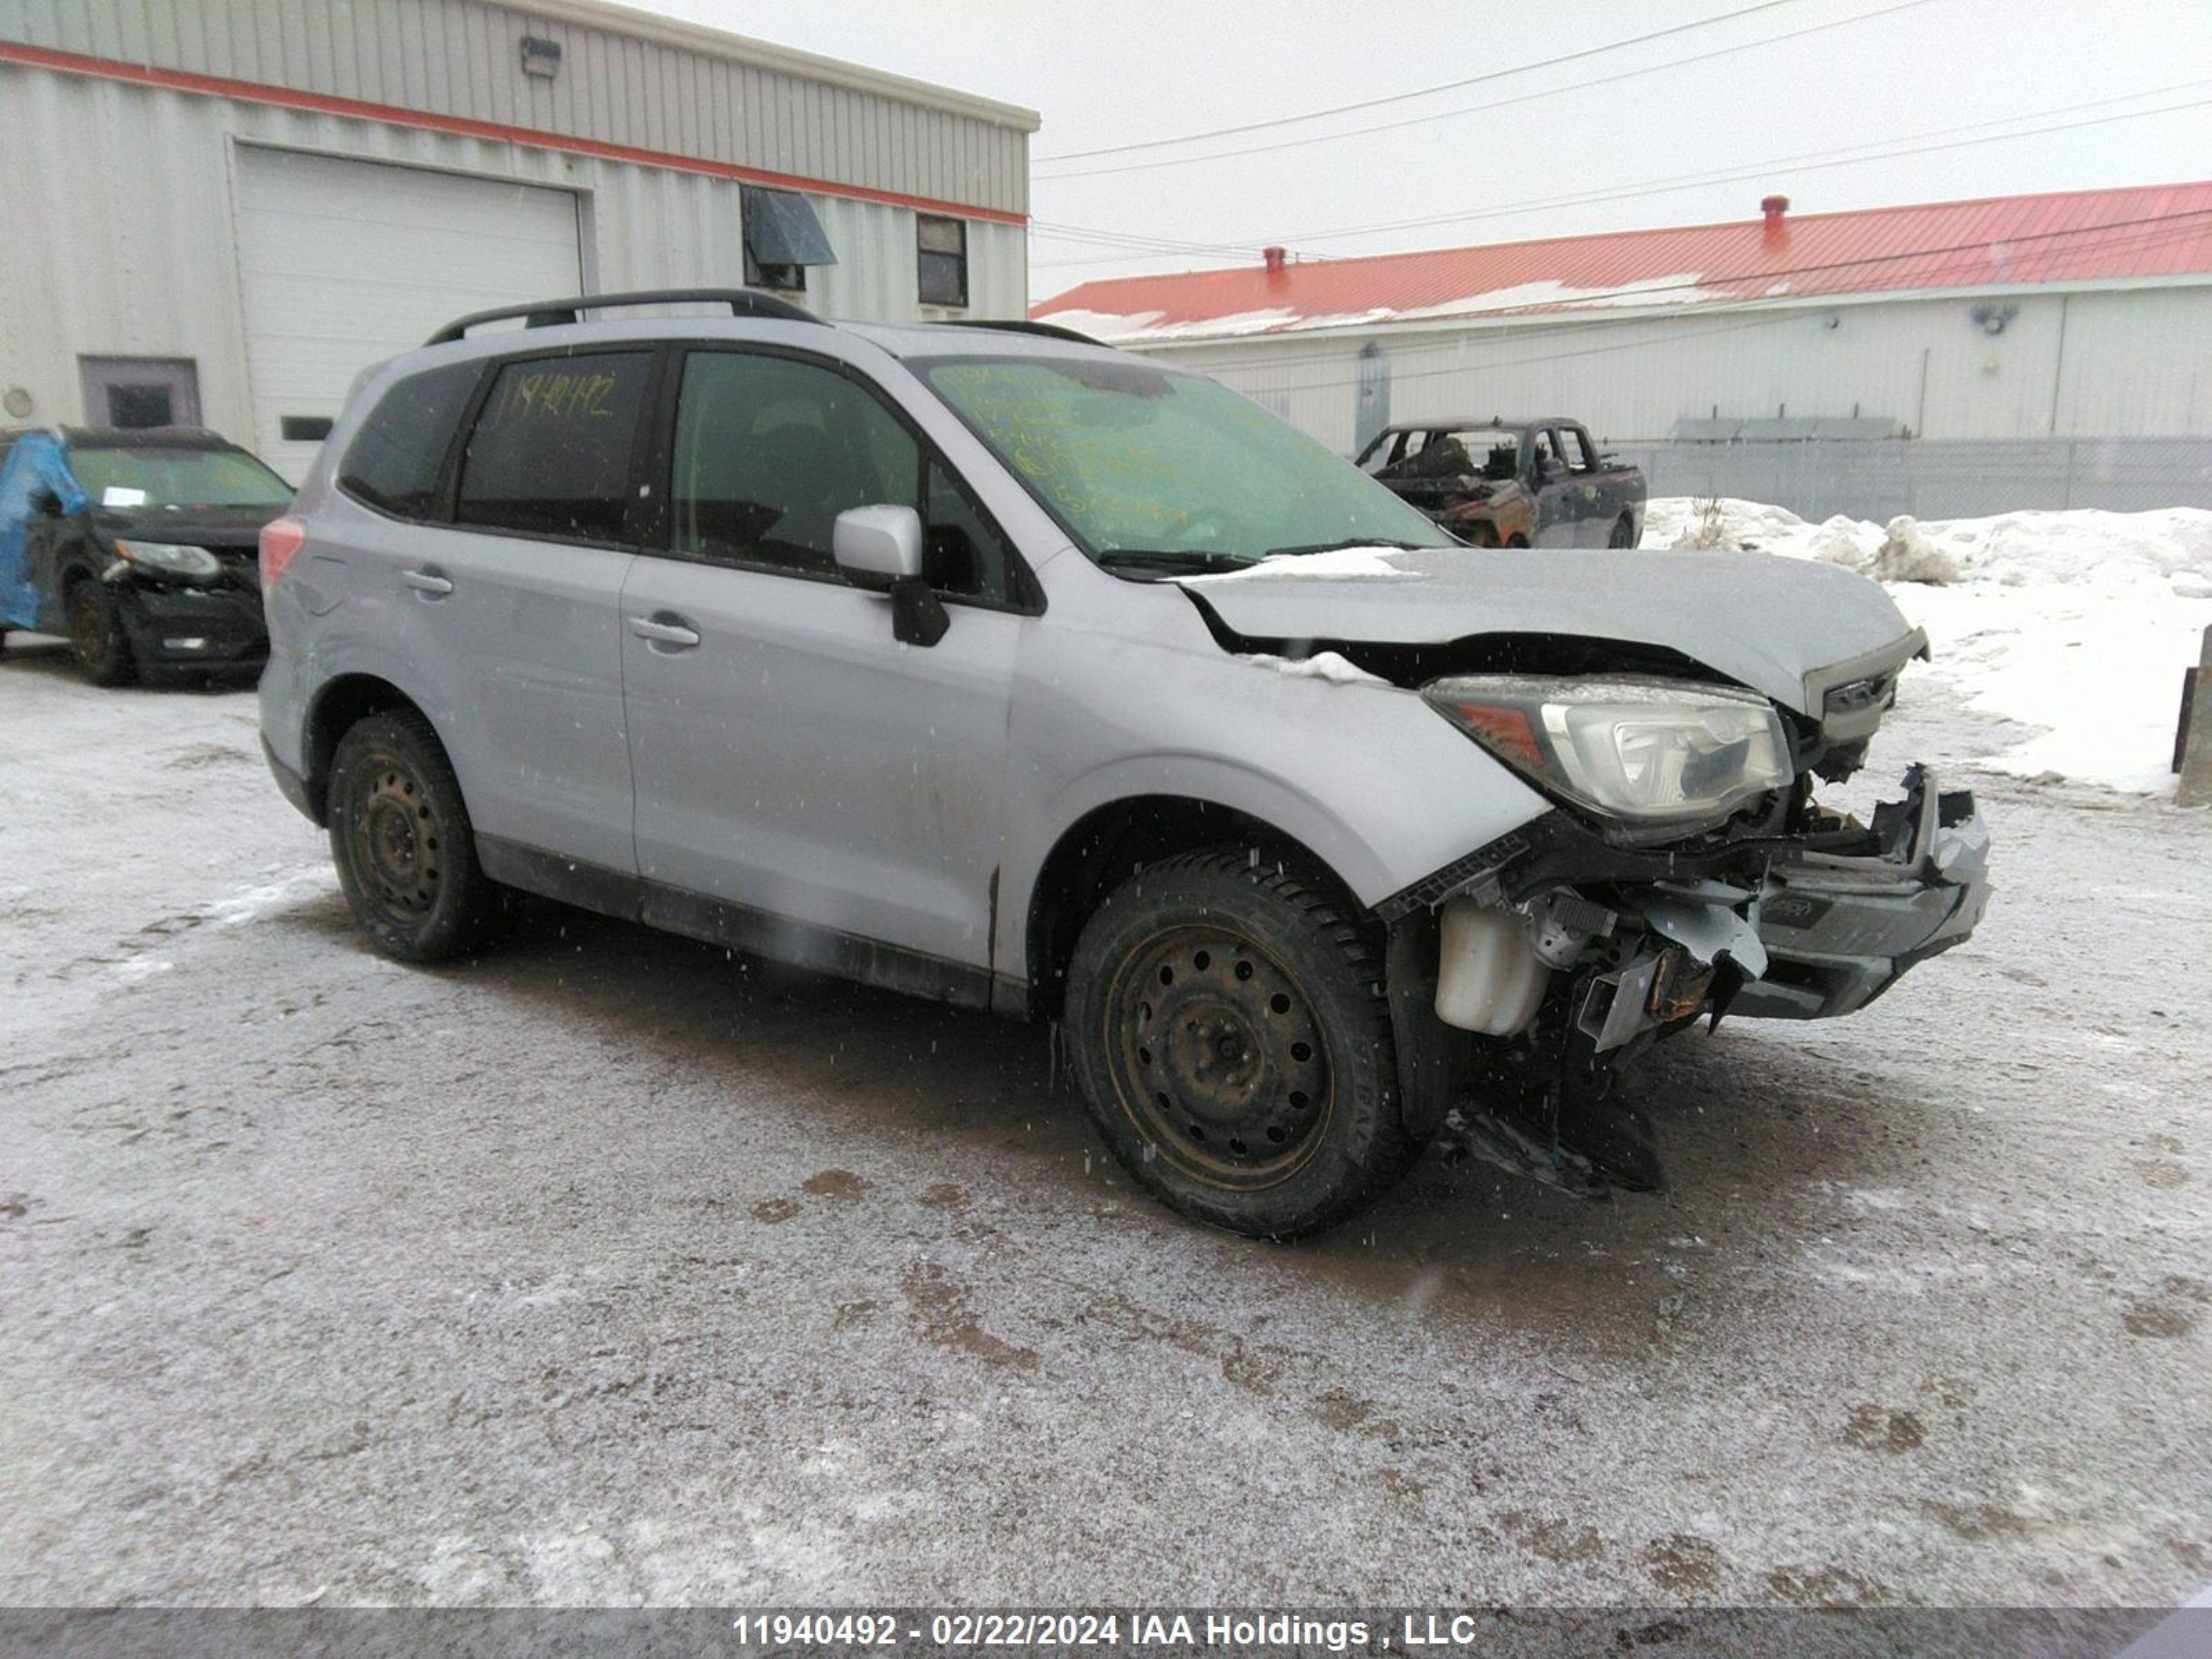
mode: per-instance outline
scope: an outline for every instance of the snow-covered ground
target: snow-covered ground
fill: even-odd
[[[1982,759],[1990,766],[2033,779],[2050,775],[2142,794],[2173,794],[2171,758],[2183,671],[2197,661],[2203,630],[2212,623],[2212,512],[2186,508],[2129,514],[2087,510],[2020,512],[1978,519],[1920,522],[1900,517],[1885,526],[1840,516],[1814,525],[1778,507],[1729,498],[1663,497],[1650,503],[1644,546],[1756,550],[1841,564],[1884,580],[1906,616],[1928,632],[1935,655],[1928,672],[1950,682],[1968,707],[2043,730]]]
[[[1972,776],[1996,841],[1997,896],[1979,933],[1855,1018],[1817,1025],[1738,1020],[1663,1045],[1632,1083],[1659,1127],[1669,1192],[1591,1206],[1436,1148],[1357,1225],[1286,1250],[1184,1224],[1130,1187],[1055,1080],[1046,1030],[793,974],[579,912],[533,904],[482,959],[424,972],[375,957],[351,926],[320,836],[279,797],[258,756],[252,696],[88,688],[53,643],[9,641],[0,682],[0,1604],[1014,1604],[1730,1606],[2166,1606],[2212,1579],[2212,1144],[2201,1132],[2212,1008],[2185,969],[2212,927],[2212,817],[2096,788]],[[1948,772],[2020,732],[1917,676],[1868,769],[1886,787],[1914,759]]]

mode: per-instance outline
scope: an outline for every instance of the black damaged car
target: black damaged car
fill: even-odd
[[[293,489],[254,455],[210,431],[180,428],[131,429],[65,428],[15,432],[0,439],[0,627],[62,635],[88,678],[104,685],[257,673],[269,650],[256,562],[259,530],[289,506]]]

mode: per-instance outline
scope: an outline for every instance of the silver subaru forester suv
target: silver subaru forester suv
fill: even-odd
[[[1915,962],[1967,938],[1985,904],[1987,838],[1970,799],[1917,768],[1866,823],[1821,805],[1815,784],[1855,772],[1922,639],[1876,586],[1839,568],[1755,554],[1486,550],[1463,545],[1339,458],[1220,385],[1036,325],[833,325],[770,297],[727,291],[565,300],[464,319],[360,379],[296,501],[261,543],[272,656],[260,690],[264,741],[279,786],[328,835],[347,899],[378,950],[416,963],[471,950],[506,887],[979,1010],[1062,1023],[1065,1054],[1100,1132],[1136,1181],[1188,1216],[1258,1236],[1300,1236],[1342,1218],[1388,1184],[1451,1115],[1465,1145],[1510,1169],[1584,1192],[1660,1184],[1649,1120],[1616,1086],[1629,1060],[1702,1018],[1840,1016],[1863,1006]]]

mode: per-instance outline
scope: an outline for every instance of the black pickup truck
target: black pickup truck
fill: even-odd
[[[1402,422],[1385,428],[1356,458],[1360,468],[1447,528],[1480,546],[1634,548],[1640,539],[1648,491],[1641,470],[1598,453],[1583,426],[1561,417],[1526,420],[1435,420]]]

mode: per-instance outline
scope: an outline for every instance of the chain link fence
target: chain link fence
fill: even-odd
[[[2015,510],[2093,507],[2123,512],[2187,506],[2212,509],[2212,438],[2082,437],[2035,440],[1850,440],[1621,442],[1606,447],[1644,469],[1653,496],[1730,496],[1777,504],[1814,522],[1838,514],[1880,523],[1900,514],[1932,520],[1980,516]]]

